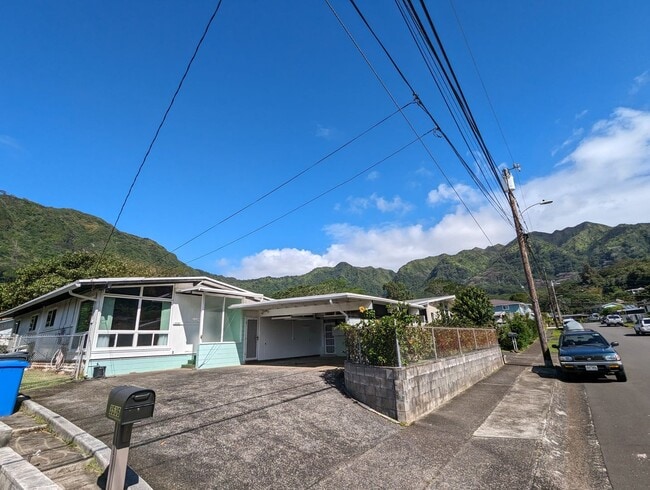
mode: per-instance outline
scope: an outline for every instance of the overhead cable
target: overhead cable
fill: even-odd
[[[224,244],[219,247],[189,261],[186,263],[190,263],[205,257],[225,248],[267,227],[303,208],[326,195],[354,180],[378,166],[389,159],[393,157],[420,140],[425,136],[433,132],[433,130],[429,130],[421,135],[418,135],[415,139],[404,145],[387,156],[342,181],[290,210],[285,213],[239,237]]]
[[[324,0],[348,36],[351,41],[373,73],[395,105],[396,103],[395,99],[385,83],[361,48],[357,41],[331,4],[329,0]],[[485,231],[480,224],[441,166],[428,148],[426,144],[420,142],[425,151],[429,156],[445,179],[450,187],[453,191],[460,202],[491,245],[492,242]],[[412,86],[403,74],[403,72],[396,67],[401,75],[406,84],[417,97],[417,95]],[[402,115],[410,129],[417,135],[417,132],[411,122],[403,112]],[[431,114],[427,112],[434,125],[436,134],[440,133],[440,127]],[[353,6],[360,16],[365,19],[353,0],[350,0]],[[383,46],[377,36],[373,37]],[[372,30],[368,23],[364,22],[368,28]],[[387,53],[385,47],[383,52]],[[391,60],[393,59],[387,54]],[[451,142],[447,139],[450,144]]]
[[[203,42],[206,37],[211,25],[219,10],[223,0],[219,0],[200,38],[188,63],[173,95],[168,105],[140,164],[123,201],[119,212],[112,226],[111,230],[96,264],[100,263],[115,232],[119,221],[141,172],[162,129],[187,76],[194,61]]]
[[[241,208],[222,219],[218,222],[183,243],[172,250],[174,252],[209,232],[215,228],[246,210],[287,185],[297,179],[301,176],[359,139],[391,118],[415,102],[413,101],[400,107],[393,113],[385,117],[342,145],[332,151],[301,171],[281,183]]]

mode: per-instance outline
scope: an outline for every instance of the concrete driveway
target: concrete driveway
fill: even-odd
[[[406,428],[364,409],[339,389],[342,371],[334,367],[293,367],[254,365],[208,370],[179,370],[87,381],[26,394],[111,446],[113,425],[104,415],[108,394],[114,385],[130,384],[153,389],[158,393],[154,418],[134,427],[129,463],[154,489],[237,488],[309,488],[410,489],[611,488],[585,400],[575,389],[582,385],[562,383],[540,366],[541,354],[537,352],[512,355],[507,365]]]
[[[316,485],[349,461],[362,454],[403,429],[398,425],[368,412],[340,390],[342,371],[334,367],[311,368],[257,365],[207,370],[176,370],[86,381],[30,393],[34,400],[52,410],[111,446],[114,424],[104,416],[109,392],[115,386],[127,384],[155,390],[157,397],[154,419],[134,425],[129,464],[154,488],[303,488]]]

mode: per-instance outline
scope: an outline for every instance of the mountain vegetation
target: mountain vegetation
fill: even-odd
[[[78,278],[76,274],[91,275],[207,275],[231,284],[276,298],[281,298],[347,291],[399,299],[457,294],[470,285],[488,292],[488,296],[523,301],[528,297],[516,240],[482,249],[465,250],[453,255],[445,254],[410,261],[397,271],[373,267],[356,267],[343,262],[333,267],[320,267],[300,276],[268,277],[244,280],[210,274],[187,266],[154,241],[115,230],[107,249],[103,250],[112,229],[110,224],[96,217],[70,209],[54,209],[6,194],[0,194],[0,281],[5,288],[34,283],[26,296],[14,296],[10,303],[50,287],[57,287]],[[650,224],[619,225],[614,227],[586,222],[577,226],[549,233],[533,232],[528,237],[532,264],[543,309],[551,296],[550,281],[554,283],[560,306],[564,312],[583,311],[597,304],[616,299],[627,301],[634,299],[628,290],[650,286]],[[102,267],[90,269],[100,256],[105,263]],[[37,274],[48,275],[49,279],[39,280]]]
[[[80,251],[101,255],[112,228],[110,224],[96,217],[75,210],[46,207],[33,202],[6,194],[0,194],[0,281],[13,280],[18,269],[38,260],[54,258],[67,252]],[[130,262],[155,267],[166,275],[197,274],[195,270],[180,262],[174,255],[152,240],[135,236],[116,230],[113,235],[105,252],[113,256],[125,258]]]

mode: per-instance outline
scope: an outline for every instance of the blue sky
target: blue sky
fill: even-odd
[[[191,266],[239,278],[292,275],[345,261],[354,265],[396,269],[412,259],[511,241],[515,231],[483,197],[447,144],[431,133],[432,121],[413,103],[331,157],[321,159],[396,111],[396,106],[408,105],[413,96],[347,1],[329,0],[376,73],[371,70],[325,2],[224,0],[129,198],[117,229],[155,240]],[[650,192],[650,3],[642,1],[454,1],[426,2],[462,88],[493,158],[501,168],[518,162],[523,170],[515,173],[521,209],[547,198],[553,205],[531,207],[525,214],[528,229],[550,232],[587,221],[608,224],[648,222]],[[4,46],[0,79],[0,190],[47,206],[78,209],[113,223],[139,166],[217,1],[83,1],[5,1],[0,8],[0,43]],[[414,45],[394,2],[358,0],[358,5],[423,102],[472,167],[474,154],[464,147],[440,95]],[[303,171],[300,176],[230,219],[225,219]],[[425,145],[410,144],[418,133]]]

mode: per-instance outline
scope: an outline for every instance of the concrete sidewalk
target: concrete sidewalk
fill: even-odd
[[[609,483],[580,383],[566,384],[555,378],[554,371],[540,367],[539,347],[532,346],[529,354],[507,355],[508,365],[408,427],[403,427],[363,408],[342,391],[340,369],[331,367],[303,368],[272,366],[250,366],[200,371],[169,371],[82,382],[60,389],[43,390],[29,394],[36,400],[109,445],[113,424],[104,417],[106,396],[114,385],[132,384],[156,390],[157,403],[153,420],[135,426],[129,464],[154,488],[414,488],[609,488]]]

